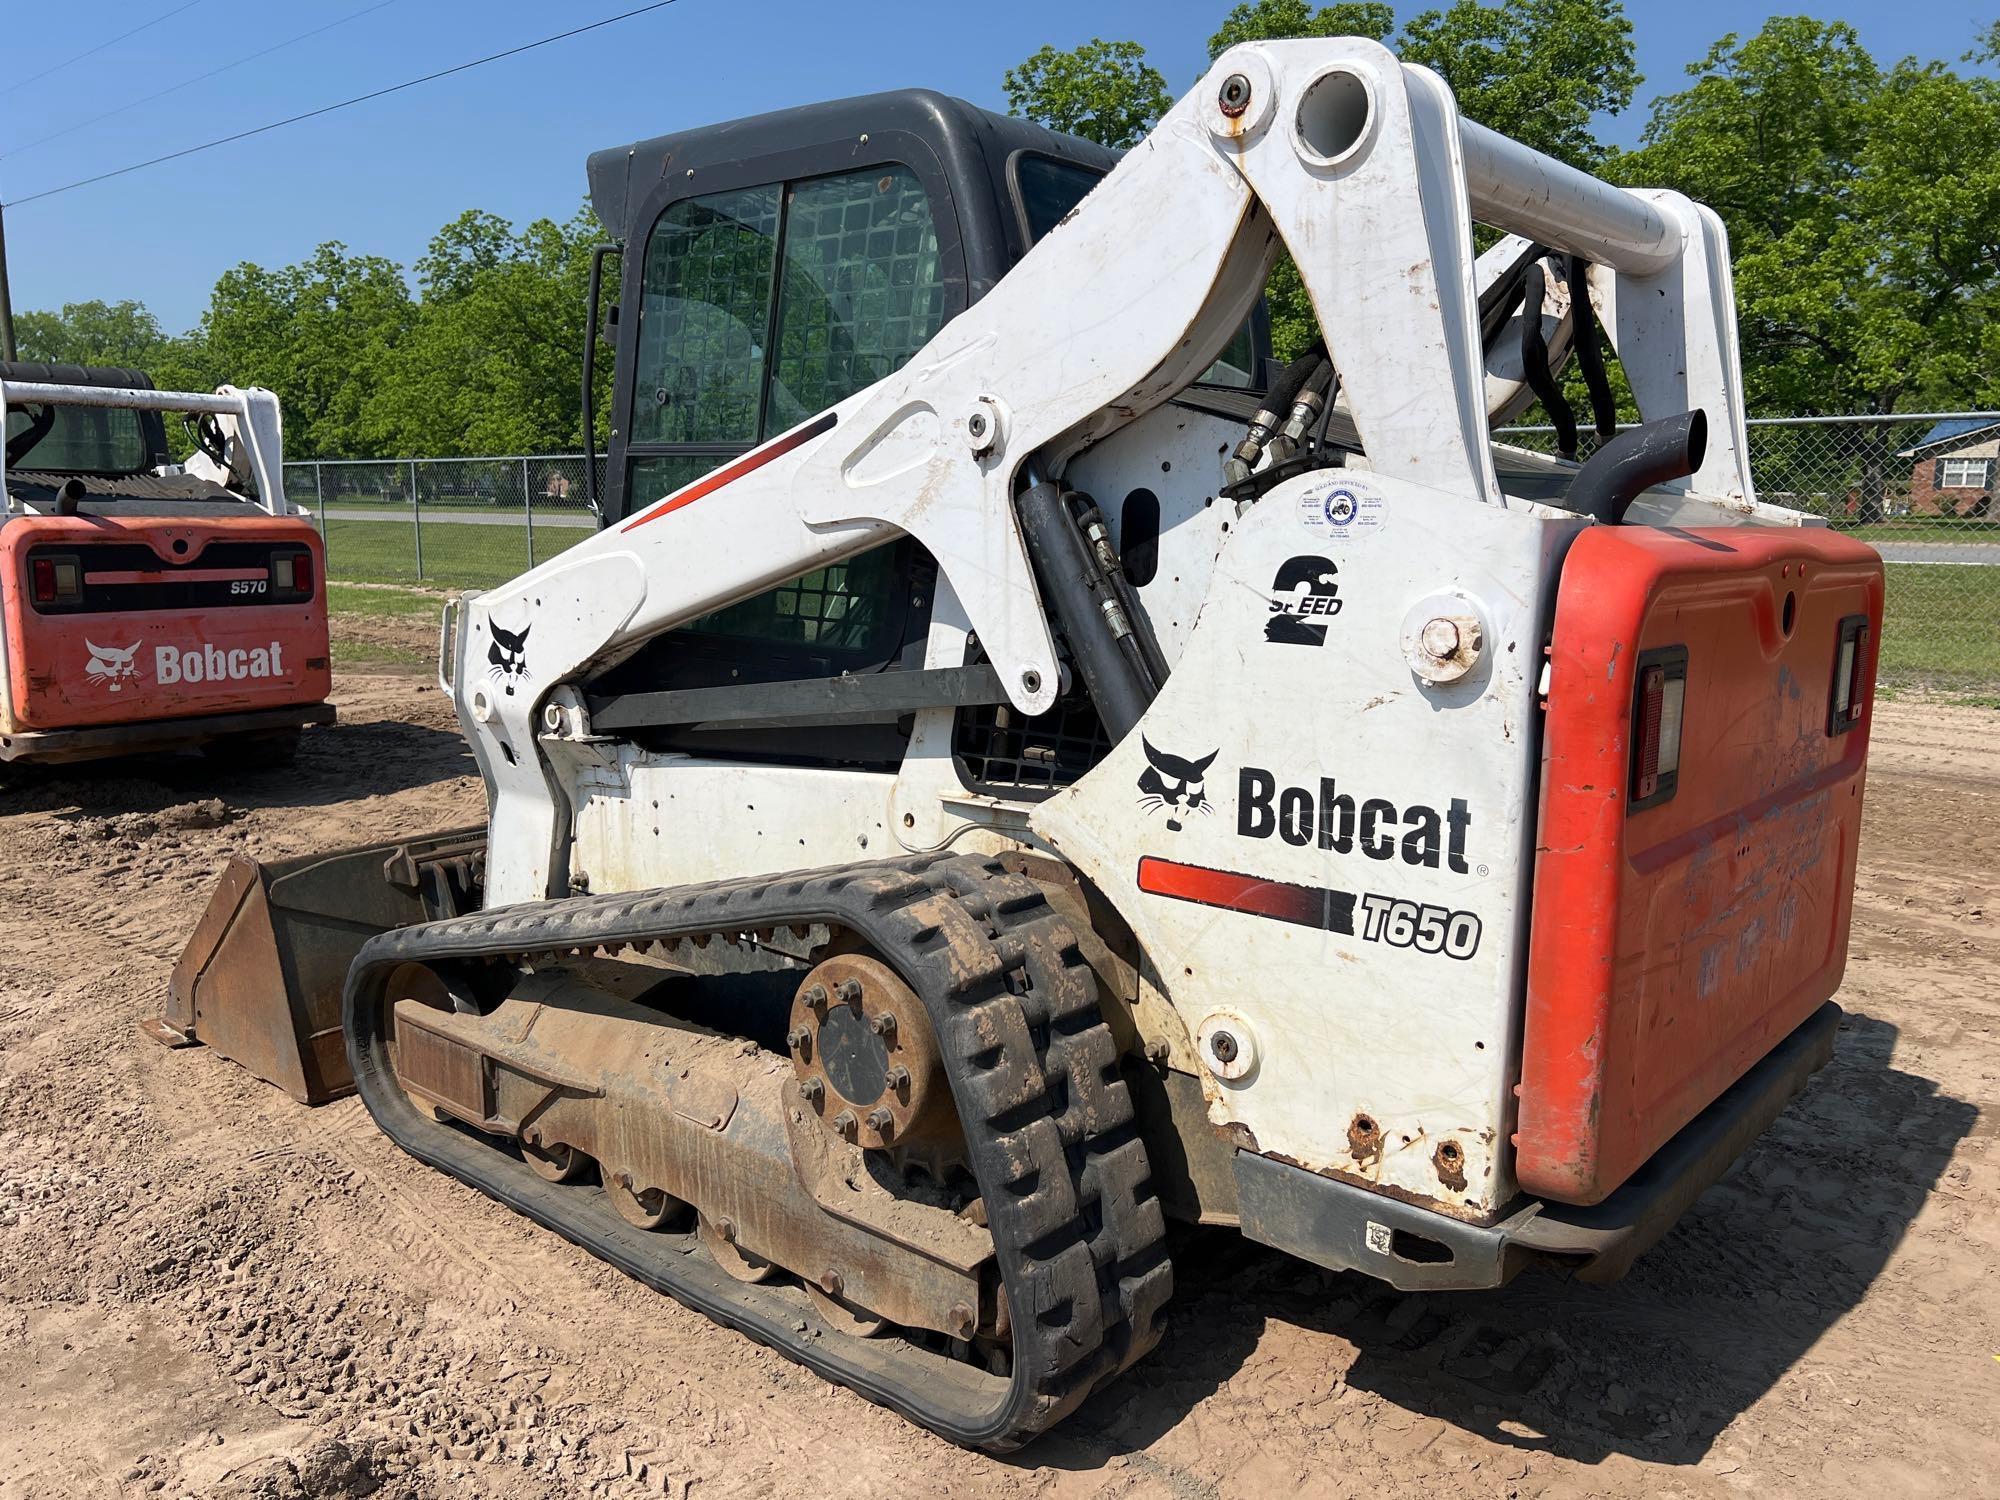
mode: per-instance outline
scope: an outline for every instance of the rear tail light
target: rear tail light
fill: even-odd
[[[30,569],[33,597],[36,604],[62,604],[80,600],[82,592],[82,570],[78,558],[62,556],[52,557],[42,556],[31,559]]]
[[[311,553],[303,550],[277,552],[269,563],[273,596],[301,599],[311,595],[313,588],[313,565]]]
[[[1828,735],[1837,735],[1851,729],[1862,718],[1864,689],[1863,685],[1868,637],[1868,618],[1864,614],[1844,618],[1839,627],[1829,705]]]
[[[1687,654],[1685,648],[1675,647],[1647,652],[1640,657],[1633,714],[1633,743],[1630,803],[1635,810],[1667,801],[1676,791],[1685,705]]]

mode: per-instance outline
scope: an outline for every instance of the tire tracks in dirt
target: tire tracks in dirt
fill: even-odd
[[[1180,1286],[1163,1348],[1014,1462],[960,1453],[629,1281],[479,1195],[400,1156],[351,1100],[310,1112],[206,1051],[163,1052],[137,1036],[217,869],[235,848],[270,857],[472,820],[483,806],[445,701],[419,678],[342,678],[343,730],[309,739],[296,776],[266,773],[227,789],[120,773],[43,778],[7,792],[0,937],[0,1378],[14,1395],[12,1448],[34,1462],[0,1478],[0,1500],[113,1488],[129,1494],[452,1496],[938,1494],[1270,1500],[1272,1493],[1436,1496],[1997,1494],[2000,1449],[1990,1421],[2000,1323],[1990,1268],[2000,1250],[1996,1098],[2000,867],[2000,760],[1991,713],[1898,702],[1879,712],[1843,1031],[1833,1064],[1728,1179],[1616,1288],[1524,1278],[1496,1295],[1405,1296],[1252,1249],[1225,1232],[1193,1233],[1175,1243]],[[112,1377],[125,1404],[76,1399]]]

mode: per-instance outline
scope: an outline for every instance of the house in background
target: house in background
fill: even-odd
[[[1949,418],[1937,423],[1920,442],[1896,455],[1912,462],[1909,496],[1909,514],[1990,519],[1996,463],[2000,456],[2000,422],[1984,418]]]

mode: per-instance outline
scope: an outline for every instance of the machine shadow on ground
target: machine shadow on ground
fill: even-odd
[[[1594,1288],[1530,1271],[1495,1293],[1402,1294],[1358,1275],[1327,1272],[1238,1240],[1232,1231],[1196,1231],[1175,1246],[1177,1292],[1162,1347],[1047,1438],[1023,1451],[1021,1463],[1087,1470],[1149,1446],[1231,1382],[1254,1388],[1244,1420],[1261,1423],[1272,1403],[1310,1408],[1347,1385],[1502,1445],[1594,1464],[1617,1452],[1652,1463],[1691,1465],[1835,1323],[1862,1301],[1980,1112],[1925,1078],[1890,1067],[1898,1028],[1863,1014],[1844,1020],[1832,1062],[1755,1147],[1620,1284]],[[1342,1342],[1293,1390],[1283,1364],[1263,1376],[1257,1351],[1272,1322]],[[1285,1363],[1297,1362],[1299,1339],[1288,1339]]]
[[[203,799],[218,798],[233,808],[322,808],[355,794],[358,778],[366,794],[379,796],[477,774],[477,766],[460,733],[398,720],[369,720],[307,729],[292,764],[234,764],[185,753],[51,765],[24,765],[4,770],[2,811],[97,817],[126,813],[149,814]]]

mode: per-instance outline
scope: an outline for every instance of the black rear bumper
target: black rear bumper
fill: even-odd
[[[189,748],[228,736],[248,734],[274,734],[293,729],[336,722],[336,710],[331,703],[322,702],[269,709],[71,729],[23,731],[0,735],[0,762],[61,762]]]
[[[1588,1208],[1532,1201],[1494,1225],[1471,1224],[1270,1158],[1239,1151],[1234,1159],[1243,1233],[1250,1238],[1330,1269],[1362,1271],[1403,1290],[1459,1290],[1497,1287],[1528,1265],[1545,1264],[1592,1282],[1616,1281],[1749,1148],[1829,1059],[1842,1011],[1829,1001],[1672,1139],[1606,1201]]]

